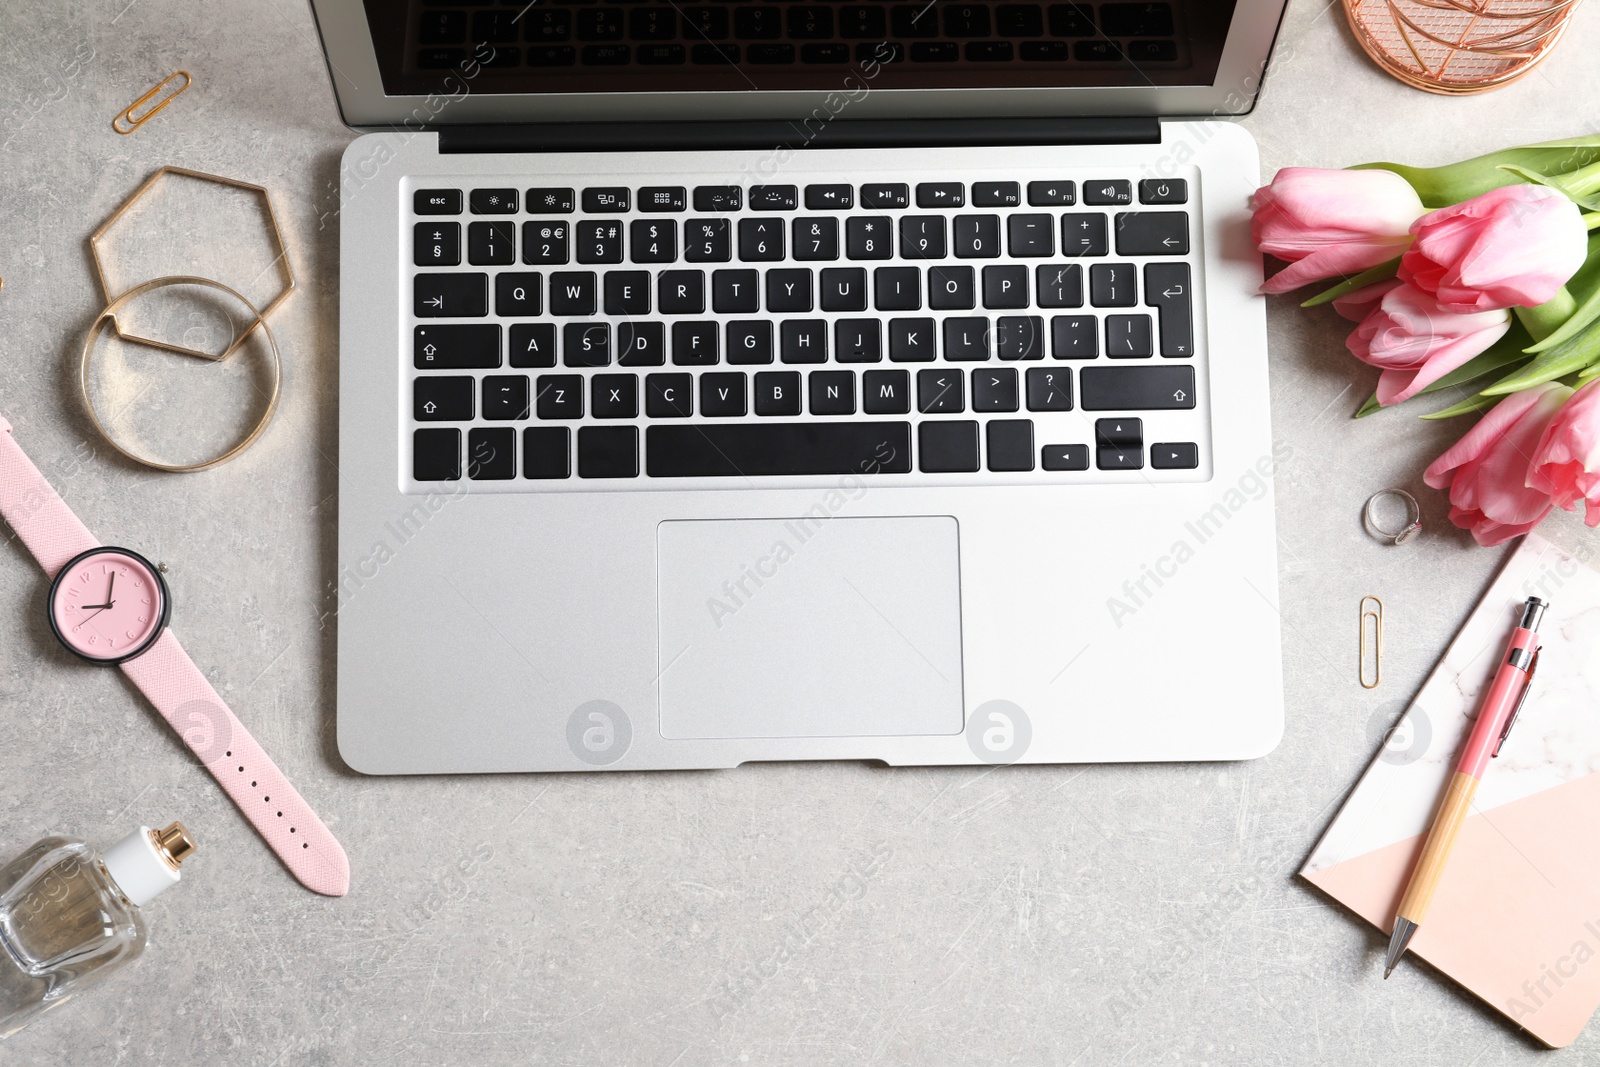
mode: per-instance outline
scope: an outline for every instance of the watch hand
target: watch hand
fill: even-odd
[[[114,604],[113,595],[116,572],[112,571],[108,585],[107,604]]]
[[[113,606],[115,602],[107,602],[109,603],[98,605],[85,605],[81,606],[80,610],[101,609],[105,609]]]

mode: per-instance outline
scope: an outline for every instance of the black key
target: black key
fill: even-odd
[[[759,272],[755,270],[715,270],[712,275],[713,310],[718,313],[750,313],[759,310]]]
[[[652,418],[676,418],[689,417],[693,412],[693,377],[686,373],[649,374],[646,378],[646,415]]]
[[[470,191],[469,202],[471,213],[476,215],[493,214],[515,214],[518,209],[518,193],[516,189],[495,188],[493,189],[474,189]]]
[[[569,223],[562,221],[530,221],[523,224],[523,263],[533,265],[561,265],[569,262]]]
[[[1019,410],[1019,387],[1017,371],[1012,368],[977,369],[972,372],[972,411],[977,412],[1013,412]],[[1028,449],[1031,455],[1031,443]]]
[[[894,7],[891,12],[893,36],[899,38],[920,38],[937,36],[939,32],[937,8],[924,2]]]
[[[638,62],[642,65],[682,65],[685,61],[686,52],[683,45],[670,44],[666,45],[649,45],[638,47]]]
[[[965,215],[954,218],[954,251],[957,258],[997,258],[1001,253],[999,217],[995,215],[984,215],[978,216]]]
[[[832,218],[796,218],[793,223],[793,258],[799,261],[831,261],[839,258],[838,239],[838,221]]]
[[[742,192],[738,186],[700,186],[695,188],[693,200],[695,210],[702,212],[729,212],[739,210],[743,205]]]
[[[706,7],[692,7],[681,10],[685,21],[685,37],[692,39],[697,35],[710,40],[720,39],[727,36],[729,31],[729,17],[726,8]]]
[[[1171,37],[1174,31],[1174,27],[1171,7],[1165,3],[1109,3],[1101,5],[1100,10],[1103,32],[1110,37]]]
[[[539,375],[536,381],[535,403],[537,416],[542,420],[561,419],[577,419],[583,416],[584,377],[576,374]]]
[[[1046,445],[1041,450],[1042,467],[1048,471],[1083,471],[1089,468],[1088,446],[1080,444],[1063,444],[1061,445]]]
[[[552,316],[593,315],[597,308],[597,278],[594,272],[570,272],[553,272],[550,276],[549,306]]]
[[[414,263],[418,266],[456,266],[460,264],[460,224],[455,222],[433,223],[416,223],[414,230]]]
[[[637,203],[639,211],[648,213],[671,212],[678,212],[686,209],[687,197],[686,188],[677,186],[651,186],[638,189]]]
[[[996,309],[1018,309],[1029,307],[1028,282],[1028,269],[1024,265],[991,265],[983,267],[983,299],[985,308]]]
[[[665,339],[664,324],[657,322],[622,322],[617,327],[617,364],[625,366],[659,366],[665,363]]]
[[[1075,183],[1071,181],[1030,181],[1027,188],[1029,206],[1073,206],[1076,202],[1076,194]]]
[[[805,190],[805,205],[808,210],[840,210],[854,207],[854,188],[848,184],[821,184],[807,186]]]
[[[416,430],[413,435],[413,478],[417,481],[459,480],[461,476],[461,433],[459,429],[432,428]]]
[[[912,45],[911,55],[914,62],[956,62],[960,57],[959,45],[954,42],[917,42]]]
[[[947,37],[978,38],[990,36],[991,24],[988,5],[980,3],[940,5],[944,8],[944,29]]]
[[[1019,184],[1015,182],[979,182],[972,185],[972,204],[978,207],[1013,207],[1021,204],[1021,194]]]
[[[537,323],[513,324],[510,328],[510,365],[516,368],[555,367],[557,358],[555,324],[547,322]]]
[[[922,260],[941,259],[946,256],[946,229],[944,216],[905,216],[900,219],[899,231],[902,258]]]
[[[837,311],[848,312],[865,310],[867,305],[867,283],[865,270],[858,268],[826,268],[821,271],[821,306],[824,311]]]
[[[676,221],[671,219],[642,219],[633,221],[630,225],[630,249],[632,262],[641,264],[670,263],[676,259]]]
[[[537,187],[526,190],[524,201],[527,212],[538,214],[549,213],[571,213],[574,209],[574,190],[570,187]]]
[[[672,362],[676,365],[702,366],[716,364],[719,360],[717,323],[710,321],[677,321],[672,325]]]
[[[868,4],[847,5],[839,8],[839,36],[848,39],[860,39],[881,40],[887,32],[887,23],[884,10],[878,3]]]
[[[1143,448],[1125,448],[1107,445],[1099,445],[1096,451],[1096,463],[1101,470],[1122,470],[1143,469]]]
[[[1185,179],[1144,179],[1139,182],[1138,189],[1140,204],[1184,204],[1187,198],[1187,188]]]
[[[1130,183],[1126,180],[1095,180],[1083,182],[1083,202],[1087,205],[1122,205],[1130,203],[1132,198]]]
[[[1109,249],[1107,235],[1106,216],[1099,213],[1065,213],[1062,217],[1062,255],[1072,257],[1099,256],[1108,254]]]
[[[1001,360],[1036,360],[1044,357],[1044,330],[1042,318],[1037,316],[1002,316],[997,321],[995,331],[995,343],[996,353]]]
[[[726,324],[727,362],[731,364],[769,364],[773,362],[772,323],[768,320],[734,320]]]
[[[882,216],[862,216],[849,218],[846,224],[847,237],[846,250],[848,258],[855,260],[868,259],[889,259],[893,253],[893,244],[890,219]]]
[[[436,70],[453,69],[466,59],[466,49],[454,48],[425,48],[420,51],[418,58],[418,64],[421,69],[428,70]]]
[[[527,317],[541,314],[541,286],[542,276],[536,272],[499,273],[495,279],[496,294],[495,314],[505,317]]]
[[[1195,443],[1157,443],[1150,446],[1151,467],[1155,469],[1196,469],[1198,465],[1198,449]]]
[[[534,426],[523,429],[523,477],[529,479],[562,479],[570,477],[571,470],[570,453],[570,429],[564,426]]]
[[[482,379],[482,418],[489,421],[503,421],[526,420],[530,414],[529,391],[529,378],[524,375],[489,375]]]
[[[623,33],[622,15],[619,11],[603,9],[590,9],[578,12],[577,36],[582,40],[619,40]]]
[[[576,50],[570,45],[545,45],[527,49],[527,61],[530,66],[541,67],[561,67],[574,65],[576,61]]]
[[[685,226],[685,259],[691,262],[725,262],[731,259],[731,221],[727,219],[691,219]]]
[[[740,58],[740,46],[732,44],[707,44],[695,44],[690,53],[691,61],[698,65],[724,65],[737,66]]]
[[[630,190],[625,187],[592,187],[583,189],[582,199],[584,211],[590,213],[628,212],[630,205]]]
[[[767,271],[765,279],[766,305],[769,312],[781,313],[810,312],[813,307],[813,281],[811,269],[776,269]]]
[[[414,366],[419,369],[464,369],[495,368],[500,366],[500,326],[492,324],[418,326],[414,328]]]
[[[788,15],[788,36],[793,39],[802,40],[826,40],[834,37],[832,9],[819,5],[797,5],[789,8]]]
[[[735,33],[739,38],[749,40],[776,39],[782,36],[783,31],[781,10],[774,8],[747,7],[739,8],[735,13]]]
[[[879,267],[874,272],[874,307],[881,311],[917,310],[921,308],[921,270],[916,267]]]
[[[1163,212],[1142,211],[1117,213],[1115,220],[1117,255],[1139,256],[1154,255],[1183,255],[1189,252],[1188,227],[1188,214],[1180,211]]]
[[[629,45],[591,45],[584,48],[582,54],[584,63],[588,65],[625,65],[629,62],[630,52]]]
[[[507,265],[515,262],[515,247],[514,242],[515,224],[509,221],[475,222],[468,225],[468,261],[474,265]]]
[[[1049,214],[1014,214],[1008,217],[1008,240],[1009,254],[1015,258],[1047,257],[1054,253],[1054,220]]]
[[[1081,307],[1083,302],[1081,268],[1075,264],[1040,265],[1036,269],[1036,299],[1039,307],[1054,308]]]
[[[1106,354],[1112,358],[1146,358],[1153,355],[1150,317],[1146,315],[1112,315],[1106,317]]]
[[[1195,405],[1195,381],[1193,368],[1186,365],[1152,366],[1085,367],[1080,378],[1081,405],[1085,410],[1108,411],[1116,410],[1133,411],[1139,410],[1192,409]]]
[[[921,208],[948,208],[965,206],[965,186],[958,182],[926,182],[917,184],[917,205]]]
[[[936,266],[928,268],[929,307],[936,310],[968,310],[975,307],[976,299],[975,273],[971,266]]]
[[[1142,420],[1138,418],[1120,417],[1097,419],[1095,423],[1095,440],[1097,445],[1110,445],[1122,447],[1143,447],[1143,431]]]
[[[604,280],[604,308],[607,315],[634,316],[649,314],[651,278],[649,271],[616,271],[607,273]]]
[[[815,371],[810,373],[808,382],[809,394],[809,412],[814,415],[847,415],[855,413],[855,374],[850,371]]]
[[[462,212],[462,192],[457,189],[419,189],[413,194],[414,213],[420,215],[456,215]]]
[[[1057,316],[1052,319],[1052,356],[1056,359],[1092,359],[1099,355],[1098,335],[1098,322],[1094,316]]]
[[[755,411],[758,416],[791,416],[800,414],[800,374],[796,372],[773,372],[759,372],[755,376]]]
[[[961,473],[978,471],[979,465],[978,422],[965,420],[922,422],[918,428],[918,458],[920,470],[927,473]]]
[[[623,233],[621,223],[615,220],[581,220],[577,226],[577,262],[587,264],[609,264],[623,262]]]
[[[1165,357],[1186,357],[1192,355],[1192,315],[1189,265],[1181,263],[1151,263],[1145,267],[1145,304],[1159,308],[1161,344],[1161,354]]]
[[[835,322],[835,361],[842,363],[880,362],[882,358],[881,339],[881,325],[878,319],[840,319]]]
[[[926,369],[918,372],[918,411],[923,414],[938,414],[959,413],[965,410],[964,401],[964,375],[959,370],[947,369]]]
[[[873,370],[864,372],[862,382],[862,410],[867,414],[904,414],[910,411],[910,393],[909,372],[902,370]]]
[[[809,320],[786,320],[780,325],[781,358],[784,363],[819,363],[827,361],[827,320],[813,319]]]
[[[1129,42],[1127,54],[1130,61],[1135,64],[1154,62],[1169,62],[1177,60],[1177,47],[1175,42],[1170,40],[1138,40]]]
[[[564,325],[562,341],[564,365],[570,367],[600,367],[610,365],[610,326],[605,322],[573,322]]]
[[[669,9],[642,7],[629,12],[629,37],[635,40],[655,41],[672,40],[677,34],[676,11]]]
[[[739,221],[739,258],[744,261],[777,261],[784,259],[784,225],[782,219],[770,218],[744,218]]]
[[[455,422],[472,420],[474,413],[474,379],[470,376],[425,376],[416,378],[413,383],[413,419],[422,422]]]
[[[737,423],[686,426],[650,426],[646,432],[646,473],[652,477],[745,477],[790,475],[838,475],[872,473],[907,473],[910,469],[910,423],[901,422],[851,422],[821,423],[809,421],[783,424]]]
[[[582,478],[632,478],[639,476],[639,441],[637,428],[632,426],[584,426],[577,433],[578,475]]]
[[[699,380],[701,413],[708,417],[742,417],[747,413],[746,376],[741,372],[704,373]]]
[[[899,362],[926,362],[936,359],[935,327],[933,318],[891,319],[889,332],[891,360]]]
[[[861,187],[861,196],[862,206],[874,209],[892,209],[908,207],[910,202],[910,192],[908,184],[896,183],[881,183],[877,184],[866,184]]]
[[[753,211],[771,211],[796,210],[799,200],[799,192],[797,186],[787,185],[754,185],[749,189],[748,208]]]
[[[1007,41],[973,41],[966,44],[963,51],[967,61],[972,63],[993,62],[1009,62],[1013,57],[1013,45]]]
[[[1046,367],[1028,368],[1026,379],[1027,409],[1031,411],[1068,411],[1073,408],[1070,371]]]
[[[591,379],[591,412],[593,417],[601,419],[620,418],[635,418],[638,413],[638,375],[625,374],[596,374]]]
[[[989,319],[980,317],[967,318],[946,318],[943,323],[944,359],[952,361],[979,361],[988,359],[990,355],[990,342]]]
[[[703,271],[697,270],[662,271],[658,279],[658,306],[663,314],[702,314],[705,310],[705,276]]]
[[[1036,4],[1004,4],[997,9],[997,19],[998,35],[1004,37],[1035,37],[1042,36],[1044,32],[1044,23],[1042,9]]]
[[[1137,302],[1135,271],[1132,264],[1095,264],[1090,267],[1090,300],[1093,305],[1099,307],[1121,307],[1134,306]]]
[[[1032,471],[1034,467],[1033,422],[1027,419],[993,420],[986,424],[986,463],[989,471],[1002,472]]]
[[[418,317],[482,317],[488,314],[488,277],[482,273],[419,273],[414,276],[414,314]]]

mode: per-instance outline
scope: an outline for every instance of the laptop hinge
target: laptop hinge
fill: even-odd
[[[895,120],[885,119],[691,121],[679,122],[552,123],[497,125],[447,126],[439,130],[441,153],[648,151],[787,148],[984,147],[988,146],[1152,144],[1161,142],[1159,119],[1142,117],[984,118]]]

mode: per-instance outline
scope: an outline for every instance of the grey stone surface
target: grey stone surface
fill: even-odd
[[[0,838],[9,855],[50,829],[109,843],[132,823],[184,818],[202,843],[183,884],[151,907],[153,946],[138,964],[0,1047],[4,1064],[705,1064],[734,1063],[1075,1064],[1502,1064],[1539,1059],[1537,1046],[1439,977],[1416,965],[1380,982],[1380,938],[1297,882],[1292,873],[1505,554],[1480,549],[1446,524],[1444,500],[1420,484],[1419,470],[1463,429],[1389,413],[1356,424],[1347,418],[1374,378],[1345,354],[1336,317],[1271,305],[1274,433],[1294,451],[1277,479],[1288,727],[1276,752],[1249,764],[894,770],[850,764],[751,766],[725,773],[368,780],[343,768],[332,743],[332,627],[321,625],[335,568],[337,159],[351,135],[339,124],[307,7],[294,0],[194,4],[171,0],[9,0],[0,16],[0,411],[95,532],[171,564],[179,633],[215,683],[347,845],[355,873],[350,897],[332,902],[300,889],[121,676],[79,665],[53,644],[39,608],[46,584],[15,541],[0,546]],[[168,477],[120,463],[91,434],[68,385],[79,336],[100,305],[83,239],[150,171],[167,162],[257,181],[274,193],[303,286],[274,318],[287,363],[284,405],[274,429],[241,461],[209,473]],[[1552,60],[1517,86],[1472,100],[1428,97],[1386,79],[1359,55],[1336,4],[1293,0],[1253,130],[1268,169],[1391,158],[1426,164],[1593,128],[1600,13],[1586,7]],[[1398,483],[1419,493],[1429,530],[1408,549],[1384,549],[1361,534],[1357,508],[1373,489]],[[1371,591],[1388,604],[1386,683],[1369,694],[1354,681],[1356,601]],[[135,136],[114,135],[109,119],[161,76],[184,66],[197,84]],[[1560,515],[1544,531],[1568,545],[1589,532]],[[1569,1058],[1600,1059],[1593,1026]]]

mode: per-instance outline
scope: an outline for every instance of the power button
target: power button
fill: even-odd
[[[1182,179],[1159,179],[1144,179],[1139,182],[1139,199],[1142,204],[1181,204],[1186,202],[1187,196],[1186,181]]]

